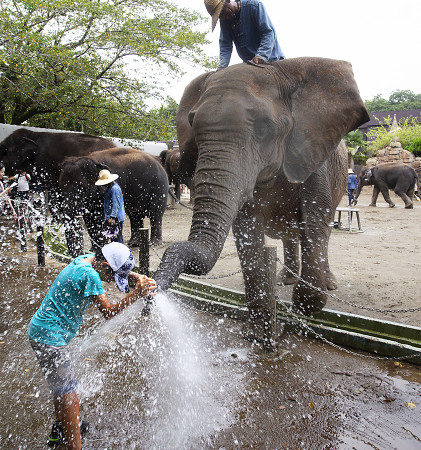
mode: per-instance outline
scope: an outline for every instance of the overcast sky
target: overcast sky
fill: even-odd
[[[262,0],[275,27],[280,45],[287,58],[306,56],[315,56],[347,60],[352,63],[355,77],[363,100],[371,99],[379,93],[386,99],[394,89],[409,90],[421,95],[421,0],[352,0],[324,0],[318,1],[302,0],[291,2],[279,0]],[[187,83],[203,71],[186,67],[186,74],[180,82],[176,81],[169,87],[168,93],[178,102]],[[179,6],[194,8],[200,11],[209,18],[209,32],[210,30],[210,17],[205,9],[203,0],[176,0]],[[213,42],[207,49],[208,55],[217,56],[219,52],[218,40],[219,36],[219,24],[209,36]],[[240,62],[234,49],[231,63]]]

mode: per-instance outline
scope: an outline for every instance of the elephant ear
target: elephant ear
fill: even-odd
[[[354,79],[351,64],[344,61],[320,58],[295,58],[275,63],[281,74],[287,78],[280,81],[281,86],[290,85],[290,105],[292,113],[293,127],[285,143],[285,152],[283,162],[283,169],[285,174],[290,182],[304,182],[313,172],[317,170],[337,147],[344,135],[369,120],[368,113],[360,96],[358,88]]]

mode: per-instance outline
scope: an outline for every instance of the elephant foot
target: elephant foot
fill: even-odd
[[[156,246],[162,245],[162,239],[155,239],[151,240],[150,244]]]
[[[370,203],[369,206],[376,207],[376,204],[374,203]]]
[[[294,309],[301,313],[305,315],[311,315],[315,313],[319,312],[323,309],[327,302],[327,295],[312,288],[300,282],[294,289],[293,293],[292,298]]]
[[[327,290],[336,290],[338,286],[337,285],[336,277],[330,272],[329,271],[326,275],[326,284]]]
[[[413,203],[407,205],[406,204],[405,209],[413,209]]]
[[[294,275],[290,272],[284,268],[278,273],[277,280],[277,284],[282,285],[289,285],[298,283],[299,277]]]
[[[394,203],[390,203],[389,206],[391,208],[395,207],[395,204]]]

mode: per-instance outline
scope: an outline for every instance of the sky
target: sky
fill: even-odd
[[[279,43],[287,58],[306,56],[324,57],[345,60],[351,62],[356,80],[363,100],[370,100],[378,94],[387,99],[394,90],[410,90],[417,94],[421,94],[421,0],[322,0],[318,1],[302,0],[294,1],[262,0],[277,33]],[[219,55],[219,23],[212,34],[210,17],[205,8],[203,0],[176,0],[179,6],[197,9],[209,18],[209,38],[213,43],[206,47],[206,53],[213,57]],[[175,81],[167,88],[169,93],[178,103],[185,86],[195,77],[205,70],[193,68],[185,65],[186,73],[180,81]],[[231,64],[241,62],[234,49]]]

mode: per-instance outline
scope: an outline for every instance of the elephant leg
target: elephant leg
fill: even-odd
[[[369,206],[376,206],[377,199],[379,195],[380,191],[380,189],[378,187],[374,185],[373,189],[372,198],[371,202]]]
[[[81,239],[81,233],[83,233],[83,230],[79,223],[75,220],[76,221],[68,221],[64,224],[65,234],[66,241],[70,256],[74,258],[84,253],[83,244],[83,235]]]
[[[162,213],[161,215],[159,211],[154,216],[150,217],[151,229],[151,244],[154,245],[161,245],[162,243]]]
[[[132,214],[128,213],[130,219],[131,229],[131,237],[127,245],[130,247],[139,247],[141,240],[140,233],[140,229],[145,227],[144,226],[144,218],[137,213],[138,214]]]
[[[181,190],[180,181],[177,179],[175,182],[174,194],[179,201],[181,198]]]
[[[396,195],[400,196],[404,203],[406,209],[413,209],[413,201],[412,201],[414,189],[404,190],[399,189],[395,189],[395,191]]]
[[[380,189],[385,201],[388,203],[390,208],[393,208],[395,205],[393,201],[391,199],[388,187],[386,186],[381,186]]]
[[[288,285],[297,283],[299,276],[300,265],[299,242],[299,234],[292,235],[288,234],[282,238],[283,245],[284,261],[283,265],[284,265],[278,274],[277,278],[278,284]]]
[[[292,300],[295,307],[304,314],[310,314],[320,311],[325,305],[327,301],[327,288],[328,252],[328,242],[331,231],[330,225],[332,218],[333,204],[330,191],[326,186],[328,174],[323,170],[312,175],[303,185],[301,196],[301,211],[303,219],[300,225],[301,256],[302,260],[300,280],[293,290]],[[319,202],[314,202],[314,192],[324,193],[318,197]]]
[[[325,275],[326,277],[326,286],[328,290],[336,290],[338,286],[337,281],[335,275],[331,272],[328,259],[328,246],[332,229],[333,228],[329,227],[328,233],[326,253]]]
[[[274,295],[273,286],[270,286],[268,270],[264,258],[264,246],[263,219],[260,215],[256,217],[251,213],[249,205],[242,208],[234,222],[232,228],[244,278],[246,298],[249,314],[247,322],[243,330],[244,336],[248,339],[263,342],[266,346],[272,346],[274,337],[273,332],[276,319],[276,313],[271,307],[270,300],[270,296]]]

